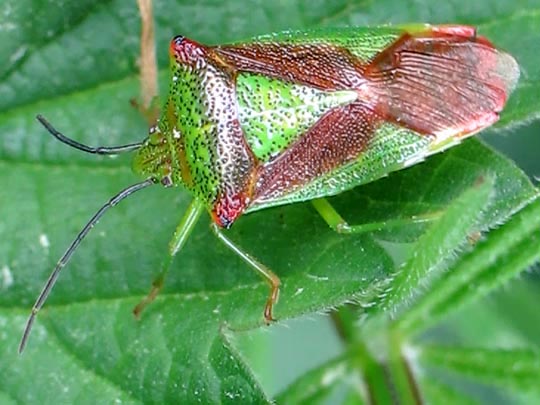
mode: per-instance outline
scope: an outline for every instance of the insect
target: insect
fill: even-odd
[[[434,26],[420,24],[393,27],[349,28],[285,32],[257,37],[250,41],[217,46],[206,46],[178,35],[170,43],[171,76],[169,94],[158,121],[143,141],[116,147],[89,147],[64,136],[42,117],[37,118],[50,133],[63,143],[88,153],[103,154],[135,153],[133,168],[144,180],[121,191],[100,208],[80,232],[56,265],[32,309],[18,350],[23,351],[37,313],[43,305],[61,271],[81,242],[106,211],[134,193],[155,184],[171,187],[181,185],[194,196],[170,243],[168,260],[147,299],[136,308],[137,314],[158,293],[173,258],[185,243],[199,217],[206,211],[213,218],[211,228],[217,237],[268,282],[270,288],[264,309],[264,319],[273,321],[272,309],[278,297],[280,280],[273,272],[248,254],[225,235],[222,229],[230,227],[241,215],[268,207],[310,200],[329,226],[340,232],[361,232],[362,226],[349,226],[324,198],[339,193],[416,163],[495,123],[519,77],[519,68],[512,56],[497,49],[485,38],[477,35],[474,27],[455,25]]]

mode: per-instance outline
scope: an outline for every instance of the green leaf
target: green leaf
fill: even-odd
[[[540,323],[530,321],[537,316],[535,305],[530,305],[537,300],[540,293],[540,284],[533,271],[531,273],[509,283],[509,288],[500,289],[497,294],[496,299],[486,300],[487,310],[492,311],[493,315],[497,317],[499,322],[506,325],[514,325],[516,339],[522,347],[525,345],[540,348]],[[508,341],[508,336],[506,336],[504,341]]]
[[[494,178],[479,179],[477,184],[464,192],[452,203],[435,223],[418,239],[410,256],[393,279],[388,288],[381,306],[395,312],[402,310],[398,305],[414,300],[414,295],[429,287],[430,282],[442,272],[447,269],[447,262],[467,241],[468,236],[478,231],[479,221],[483,210],[488,210],[490,197],[493,195]]]
[[[359,383],[360,379],[360,375],[355,375],[354,367],[350,363],[349,356],[343,356],[332,360],[310,371],[297,380],[275,398],[276,402],[282,404],[311,404],[325,399],[331,391],[337,389],[344,384]],[[354,381],[355,377],[357,381]]]
[[[422,378],[421,385],[422,397],[429,403],[443,403],[449,405],[478,405],[480,403],[448,386],[435,381],[429,378]]]
[[[388,378],[388,369],[381,363],[377,357],[372,355],[362,341],[354,340],[348,342],[347,349],[343,354],[330,360],[311,370],[303,375],[291,384],[276,397],[277,403],[296,404],[327,403],[332,401],[328,398],[336,392],[348,393],[346,401],[359,404],[366,403],[390,403],[395,395],[395,388]],[[349,322],[348,313],[340,310],[340,323],[345,324]]]
[[[431,367],[442,368],[477,381],[492,385],[498,388],[514,390],[519,393],[524,392],[529,392],[540,394],[540,388],[538,384],[538,377],[540,373],[540,354],[537,350],[523,349],[496,349],[468,348],[441,346],[427,346],[420,349],[419,360],[420,364]]]
[[[0,144],[0,399],[20,403],[121,402],[266,402],[267,398],[241,353],[234,348],[234,331],[262,327],[262,311],[268,287],[212,237],[205,220],[200,223],[176,261],[162,293],[137,323],[130,310],[146,294],[166,252],[167,243],[190,197],[180,190],[149,189],[113,209],[92,232],[66,268],[38,320],[26,352],[21,358],[15,352],[28,312],[51,268],[93,211],[120,189],[139,180],[129,171],[129,156],[110,159],[81,154],[50,138],[33,118],[39,112],[66,134],[91,145],[114,145],[141,140],[148,130],[142,117],[128,103],[138,92],[139,15],[134,2],[116,1],[4,0],[0,17]],[[174,2],[155,2],[156,36],[162,83],[166,87],[167,46],[171,37],[180,32],[203,42],[220,43],[287,28],[413,21],[479,23],[481,32],[517,56],[525,74],[502,117],[502,124],[516,126],[538,115],[539,58],[538,1],[530,1],[528,13],[515,1],[477,3],[461,0],[448,5],[427,6],[413,1],[350,2],[344,0],[315,5],[306,1],[276,2],[234,1],[205,3],[178,0]],[[382,240],[414,242],[425,228],[414,226],[349,237],[333,234],[306,203],[253,213],[240,220],[229,236],[278,273],[285,284],[275,314],[281,320],[331,308],[353,299],[369,306],[397,266]],[[496,179],[492,204],[484,219],[487,227],[504,221],[537,192],[517,167],[475,140],[414,167],[332,200],[353,222],[366,223],[443,210],[481,175],[492,174]]]
[[[448,313],[484,295],[503,284],[536,262],[540,259],[540,200],[536,200],[517,214],[507,223],[501,227],[489,233],[485,240],[480,242],[476,249],[461,258],[451,271],[444,274],[441,278],[431,285],[429,290],[397,323],[396,327],[406,333],[422,331]]]

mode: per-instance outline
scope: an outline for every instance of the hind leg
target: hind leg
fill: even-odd
[[[392,220],[355,225],[350,225],[343,218],[325,198],[312,200],[312,204],[319,214],[334,231],[345,234],[372,232],[390,228],[434,221],[440,217],[441,213],[437,212],[423,214],[407,218],[400,218]]]

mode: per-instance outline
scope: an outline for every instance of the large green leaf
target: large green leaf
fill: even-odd
[[[30,306],[58,257],[92,213],[116,191],[138,180],[129,171],[129,158],[107,159],[78,153],[51,139],[33,118],[40,112],[65,133],[91,145],[112,145],[140,140],[147,133],[144,120],[128,103],[138,95],[137,61],[140,25],[135,2],[4,0],[0,17],[0,136],[0,287],[0,400],[29,403],[57,402],[196,402],[266,402],[266,397],[241,354],[234,347],[234,331],[263,326],[262,313],[267,286],[213,237],[203,219],[173,266],[163,293],[137,323],[131,315],[131,308],[146,294],[164,256],[169,238],[190,197],[181,190],[147,189],[113,210],[93,231],[69,264],[40,316],[26,352],[21,358],[16,354],[18,341]],[[239,1],[196,3],[182,0],[155,2],[159,65],[166,68],[168,39],[178,32],[213,44],[286,28],[414,21],[474,23],[496,43],[517,56],[524,74],[501,123],[515,126],[539,115],[540,63],[536,45],[540,39],[540,1],[529,1],[526,6],[515,1],[472,2],[463,0],[445,3],[402,1],[273,2]],[[275,316],[284,319],[330,308],[353,299],[369,305],[395,269],[395,259],[380,240],[415,242],[424,227],[410,226],[370,234],[345,237],[332,233],[307,203],[250,214],[239,221],[229,235],[281,276],[284,286]],[[494,194],[483,225],[489,227],[503,221],[537,193],[524,175],[507,160],[473,140],[415,167],[332,200],[351,222],[366,223],[442,210],[484,175],[495,178]]]
[[[521,272],[540,260],[540,247],[538,234],[540,230],[540,203],[535,201],[522,210],[500,228],[491,232],[477,247],[472,253],[462,256],[452,269],[441,278],[430,285],[430,290],[399,320],[398,327],[405,333],[420,332],[450,312],[484,295],[493,289],[503,284]]]
[[[426,365],[426,372],[431,368],[445,368],[461,376],[465,376],[471,379],[494,385],[503,390],[514,390],[518,392],[524,392],[533,391],[538,395],[539,388],[537,383],[540,372],[540,355],[537,350],[527,349],[516,349],[512,350],[496,349],[489,350],[480,348],[459,348],[447,346],[428,346],[421,349],[420,361]]]

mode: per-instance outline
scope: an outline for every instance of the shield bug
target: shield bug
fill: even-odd
[[[50,292],[60,272],[82,240],[105,212],[133,193],[154,184],[168,187],[181,185],[193,195],[193,200],[177,229],[170,244],[169,259],[148,298],[137,307],[136,313],[157,294],[173,257],[183,245],[201,214],[206,211],[212,218],[212,229],[216,236],[269,282],[270,290],[264,310],[264,319],[272,321],[272,306],[277,300],[280,282],[277,276],[235,244],[223,233],[222,228],[229,228],[241,215],[268,207],[310,200],[326,222],[339,232],[361,232],[364,226],[349,226],[324,198],[339,193],[416,163],[459,142],[496,122],[519,77],[519,66],[510,55],[500,51],[470,26],[405,25],[396,27],[349,28],[286,32],[256,37],[250,41],[217,46],[206,46],[182,36],[175,37],[170,43],[171,77],[169,94],[157,123],[142,142],[116,147],[88,147],[65,137],[39,115],[38,120],[59,140],[82,151],[99,154],[135,153],[133,168],[146,180],[123,190],[102,207],[85,226],[59,261],[32,309],[20,346],[23,350],[36,315]]]

